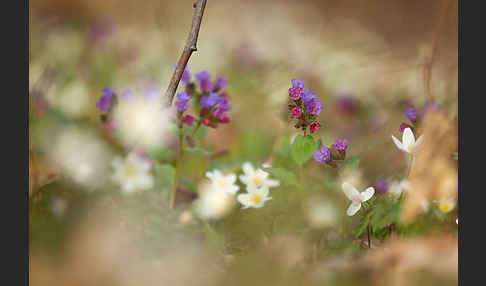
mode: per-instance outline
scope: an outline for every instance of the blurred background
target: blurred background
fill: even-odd
[[[407,229],[406,235],[375,242],[376,247],[369,251],[362,247],[363,237],[354,238],[351,230],[359,222],[343,215],[348,204],[339,187],[342,178],[355,181],[360,188],[372,185],[382,176],[391,183],[403,177],[407,163],[390,138],[392,134],[401,138],[398,130],[406,107],[413,106],[420,110],[428,99],[437,102],[443,115],[427,128],[444,131],[444,138],[450,139],[445,152],[457,151],[458,54],[458,2],[448,0],[363,0],[319,1],[208,0],[198,39],[198,50],[190,59],[188,67],[192,74],[206,68],[212,75],[228,77],[231,102],[231,123],[206,132],[202,143],[204,148],[224,155],[208,159],[198,153],[188,156],[181,172],[184,178],[173,213],[166,208],[167,186],[129,199],[105,187],[110,156],[124,152],[112,145],[103,127],[96,104],[106,87],[118,91],[139,86],[165,91],[190,29],[194,0],[167,1],[103,0],[31,0],[29,24],[29,172],[30,284],[35,285],[279,285],[439,285],[457,285],[457,208],[451,213],[425,215]],[[319,120],[322,126],[316,134],[326,146],[332,144],[335,138],[348,138],[350,145],[348,157],[360,158],[339,172],[310,161],[307,171],[307,193],[297,192],[292,184],[282,184],[267,207],[246,212],[236,210],[226,218],[211,225],[213,231],[200,231],[205,227],[189,218],[188,207],[197,196],[197,186],[207,170],[214,168],[237,170],[245,160],[260,164],[265,162],[292,170],[292,161],[289,155],[290,138],[297,132],[287,114],[288,89],[292,78],[302,78],[324,103]],[[339,213],[333,225],[317,228],[309,217],[310,201],[331,201]],[[161,163],[173,164],[177,141],[175,137],[155,159]],[[454,161],[452,171],[439,169],[426,176],[435,183],[446,175],[457,180],[457,167]],[[97,162],[95,176],[80,172],[79,162]]]

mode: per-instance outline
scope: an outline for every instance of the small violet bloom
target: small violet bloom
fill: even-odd
[[[306,106],[307,112],[313,115],[318,115],[321,113],[322,109],[322,102],[317,98],[315,98],[306,104]]]
[[[408,118],[411,122],[415,122],[417,120],[418,114],[417,110],[413,107],[408,107],[405,112],[404,115],[407,119]]]
[[[201,101],[203,109],[209,109],[213,107],[218,104],[224,100],[219,94],[211,92],[209,96],[203,96],[201,99]]]
[[[420,117],[423,118],[429,109],[432,107],[433,107],[436,111],[439,107],[438,103],[434,101],[433,103],[429,100],[427,100],[423,108],[420,113]]]
[[[313,92],[309,89],[306,89],[303,94],[302,97],[302,99],[305,105],[307,106],[313,99],[317,99],[317,94]]]
[[[304,88],[304,79],[292,79],[291,82],[293,87],[298,87],[302,89]]]
[[[190,97],[185,91],[177,94],[177,100],[175,104],[179,113],[183,113],[184,112],[189,108],[189,103]]]
[[[181,79],[181,82],[185,85],[189,84],[191,80],[191,75],[187,68],[188,67],[186,67],[183,72]]]
[[[312,133],[320,129],[320,124],[318,122],[314,121],[312,121],[309,126],[310,130],[311,134]]]
[[[111,105],[112,98],[115,94],[113,90],[106,88],[102,90],[103,94],[102,96],[96,104],[96,105],[100,111],[104,112],[108,111],[108,110]]]
[[[330,161],[331,157],[330,151],[329,151],[327,147],[323,146],[322,146],[320,150],[315,151],[313,155],[315,161],[323,163],[326,163]]]
[[[291,117],[294,118],[300,118],[302,115],[302,111],[300,107],[296,106],[292,108],[291,113]]]
[[[227,79],[223,77],[219,77],[214,84],[214,91],[217,91],[225,89],[228,85],[228,81]]]
[[[380,176],[377,180],[374,185],[374,187],[377,193],[382,194],[388,193],[387,192],[389,188],[388,184],[385,178],[386,177]]]
[[[212,84],[210,78],[210,73],[205,70],[204,70],[197,73],[195,75],[196,78],[199,82],[201,90],[208,92],[212,90]]]
[[[342,152],[346,151],[348,144],[348,140],[346,139],[342,139],[336,138],[335,143],[331,146],[338,151]]]

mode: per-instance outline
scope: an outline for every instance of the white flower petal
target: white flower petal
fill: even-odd
[[[392,135],[392,137],[393,141],[398,148],[403,151],[405,150],[402,144],[396,137]]]
[[[342,185],[342,188],[344,193],[349,200],[354,201],[360,201],[361,199],[361,197],[358,191],[355,187],[350,184],[346,182],[345,181]]]
[[[246,175],[240,175],[239,177],[240,181],[246,185],[248,184],[248,176]]]
[[[360,194],[361,196],[361,201],[364,202],[368,200],[374,195],[375,191],[373,187],[370,187],[365,190],[365,191]]]
[[[404,149],[407,150],[408,148],[409,147],[414,145],[415,143],[415,138],[413,133],[411,129],[410,128],[406,128],[403,133],[402,138],[402,144]]]
[[[418,147],[421,143],[423,139],[423,134],[419,136],[415,143],[415,147]]]
[[[250,199],[250,195],[248,194],[241,194],[237,196],[237,198],[238,202],[239,202],[243,205],[247,207],[250,205],[251,205]]]
[[[243,171],[245,174],[246,175],[253,175],[253,174],[255,171],[251,163],[249,162],[245,162],[242,167]]]
[[[234,184],[235,183],[237,178],[235,174],[228,174],[226,177],[226,178],[230,184]]]
[[[354,202],[350,204],[348,208],[346,213],[347,213],[348,216],[352,216],[358,212],[361,207],[361,203],[355,202]]]
[[[265,186],[266,185],[268,187],[276,187],[280,185],[280,182],[278,180],[268,179],[267,178]]]

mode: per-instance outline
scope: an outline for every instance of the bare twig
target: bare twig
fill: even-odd
[[[198,0],[193,6],[195,9],[190,31],[184,47],[184,49],[179,59],[175,70],[173,74],[169,85],[166,92],[166,97],[168,97],[167,105],[171,105],[180,80],[182,76],[184,70],[187,64],[189,59],[193,52],[197,51],[197,41],[201,23],[206,3],[206,0]]]
[[[430,57],[426,61],[424,65],[423,73],[425,86],[426,94],[428,100],[433,100],[433,94],[431,85],[432,69],[438,53],[439,41],[441,31],[446,22],[447,15],[451,7],[454,2],[453,0],[449,0],[448,2],[443,4],[439,18],[436,28],[434,37],[432,43],[432,51]]]

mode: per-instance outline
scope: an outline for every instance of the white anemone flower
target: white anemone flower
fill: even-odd
[[[348,216],[352,216],[358,212],[361,207],[362,203],[367,201],[368,200],[374,195],[375,191],[373,187],[369,187],[364,191],[360,193],[354,186],[346,182],[345,181],[342,185],[342,187],[343,191],[348,199],[352,201],[351,205],[349,206],[347,210],[347,214]]]
[[[120,186],[123,193],[126,194],[132,194],[138,191],[143,191],[152,188],[154,185],[154,178],[150,172],[151,168],[151,163],[149,159],[145,159],[133,152],[126,156],[126,158],[116,157],[112,162],[112,166],[114,169],[114,173],[112,177],[113,181]]]
[[[276,187],[280,185],[279,180],[269,179],[269,174],[261,169],[254,169],[251,163],[245,162],[242,167],[244,174],[239,176],[240,181],[244,183],[248,187],[265,188]]]
[[[227,215],[232,209],[234,205],[234,196],[220,190],[222,189],[215,188],[214,183],[205,182],[200,186],[199,191],[199,197],[195,204],[195,211],[197,215],[203,219],[219,219]]]
[[[451,199],[441,199],[439,203],[439,208],[441,212],[446,213],[447,213],[453,210],[455,206],[456,203],[455,200]]]
[[[233,195],[239,190],[239,186],[236,185],[236,175],[234,174],[223,175],[220,170],[213,170],[213,172],[206,172],[206,177],[210,179],[211,181],[211,187],[213,190],[228,194]]]
[[[410,128],[406,128],[403,133],[402,138],[402,142],[399,141],[396,137],[392,135],[392,137],[393,141],[398,148],[404,152],[411,154],[412,154],[416,151],[416,147],[421,143],[423,136],[423,135],[419,136],[417,140],[416,140],[414,135],[411,129]]]
[[[258,188],[250,184],[247,188],[247,193],[238,195],[237,200],[243,205],[242,209],[246,209],[251,207],[256,208],[260,208],[264,206],[265,202],[272,199],[272,198],[268,196],[269,194],[269,189],[266,187]]]
[[[389,188],[388,192],[392,197],[396,199],[399,198],[402,193],[407,191],[410,190],[410,185],[407,180],[403,180],[401,181],[395,181],[391,183]]]

